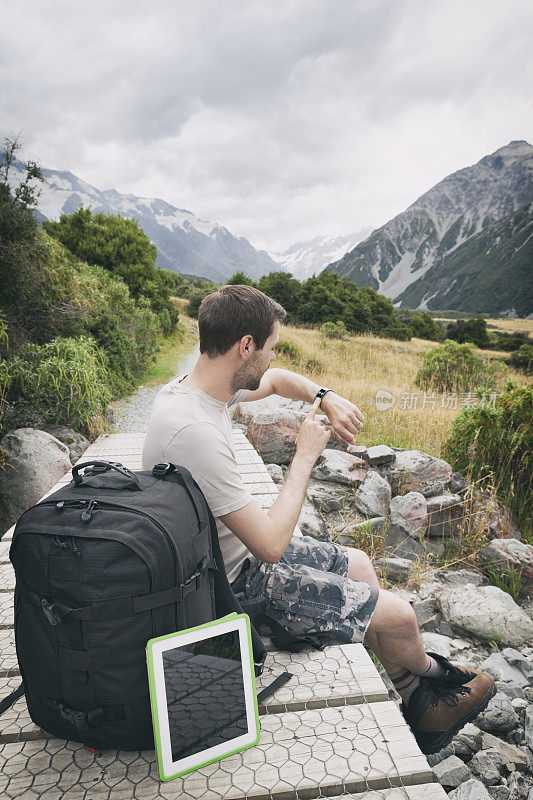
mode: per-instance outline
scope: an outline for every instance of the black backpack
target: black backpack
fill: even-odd
[[[293,636],[264,614],[260,603],[240,604],[229,585],[218,541],[216,523],[200,488],[186,467],[158,463],[151,471],[131,471],[117,462],[91,461],[73,466],[71,482],[21,514],[15,529],[9,555],[16,573],[14,621],[17,656],[22,678],[21,686],[0,704],[0,713],[24,692],[32,721],[54,736],[82,742],[90,748],[150,749],[154,746],[144,645],[149,639],[216,619],[234,611],[245,612],[273,629],[274,641],[286,649],[299,650],[308,645],[322,648],[329,640]],[[252,640],[256,675],[260,675],[267,650],[252,624]],[[257,696],[261,701],[291,676],[286,673]]]

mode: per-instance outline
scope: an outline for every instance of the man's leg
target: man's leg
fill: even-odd
[[[376,655],[389,675],[394,675],[404,668],[414,673],[422,673],[427,667],[427,657],[420,634],[416,615],[408,602],[385,590],[380,588],[378,601],[366,633],[364,641]],[[370,558],[361,550],[350,548],[348,555],[348,577],[359,581],[363,581],[379,587],[379,582]],[[387,632],[394,632],[394,635],[387,636]]]

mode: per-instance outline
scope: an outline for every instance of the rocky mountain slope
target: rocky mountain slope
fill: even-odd
[[[157,266],[184,273],[202,276],[223,283],[236,271],[242,271],[254,280],[280,267],[266,252],[256,250],[246,238],[233,235],[227,228],[198,217],[190,211],[176,207],[160,199],[138,197],[131,194],[122,194],[113,189],[102,191],[80,179],[71,172],[43,169],[45,181],[38,203],[38,217],[57,221],[62,213],[71,214],[81,206],[91,206],[93,213],[99,212],[116,214],[136,220],[158,249]],[[13,182],[17,182],[24,166],[19,162],[15,162],[12,177]]]
[[[397,306],[424,308],[499,312],[514,306],[518,314],[525,316],[533,311],[533,297],[530,276],[533,259],[533,146],[524,141],[514,141],[472,165],[449,175],[420,197],[403,212],[378,229],[337,262],[328,265],[327,269],[346,276],[359,285],[368,284],[394,301]]]

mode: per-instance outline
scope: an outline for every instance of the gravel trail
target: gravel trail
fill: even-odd
[[[152,404],[162,384],[155,386],[142,386],[130,397],[115,408],[115,420],[112,432],[118,433],[146,432],[150,417]],[[198,343],[193,350],[178,363],[176,376],[192,370],[200,354]]]

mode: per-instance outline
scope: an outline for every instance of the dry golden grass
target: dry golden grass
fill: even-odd
[[[348,336],[343,340],[324,340],[319,329],[306,329],[283,325],[280,332],[280,339],[297,347],[303,356],[296,363],[285,354],[279,353],[273,365],[297,372],[324,386],[328,386],[357,405],[366,417],[363,429],[356,439],[356,443],[366,445],[383,444],[410,449],[418,449],[440,457],[442,443],[449,435],[453,421],[461,409],[462,397],[457,395],[457,409],[443,406],[443,395],[418,390],[413,381],[422,362],[422,353],[436,346],[435,342],[413,338],[409,343],[370,335]],[[383,411],[376,408],[376,394],[377,390],[386,390],[396,398],[393,407]],[[479,355],[486,360],[501,360],[508,357],[507,353],[478,350]],[[508,378],[521,385],[529,382],[522,373],[509,369]]]

